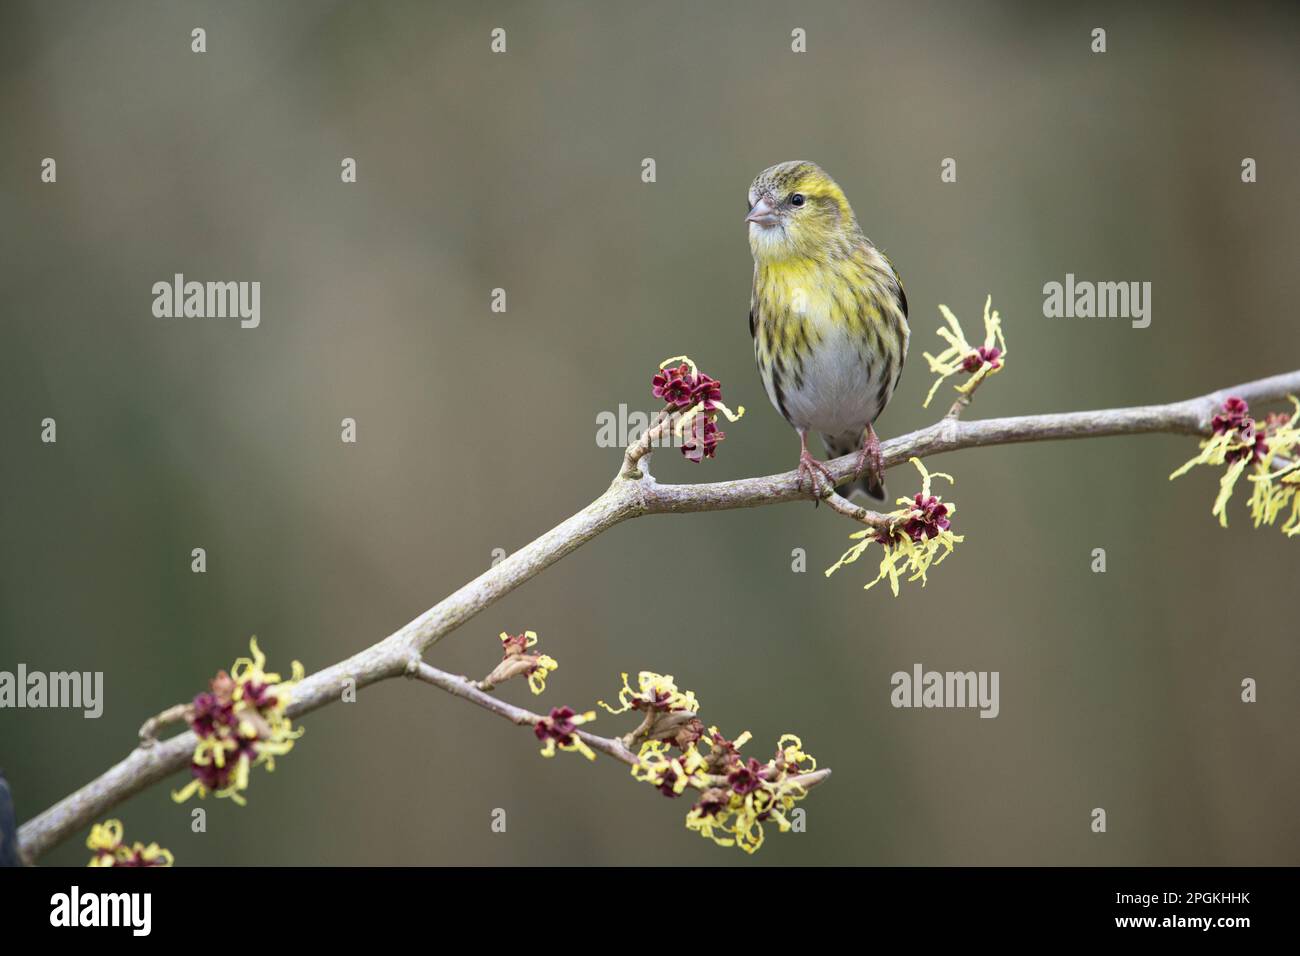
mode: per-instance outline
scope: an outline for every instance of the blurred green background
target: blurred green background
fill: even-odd
[[[193,694],[258,636],[273,665],[321,668],[384,636],[599,494],[616,470],[618,452],[595,445],[596,415],[620,405],[649,410],[648,377],[661,358],[689,352],[749,411],[709,463],[656,454],[661,481],[719,480],[792,468],[798,442],[761,393],[746,323],[751,269],[741,204],[753,175],[778,160],[815,159],[843,184],[866,231],[898,264],[912,305],[912,362],[879,429],[885,438],[928,424],[924,360],[945,302],[975,331],[986,293],[1005,316],[1011,366],[979,393],[974,417],[1170,401],[1300,365],[1296,317],[1300,78],[1295,5],[1076,10],[1000,4],[714,3],[51,3],[6,3],[0,17],[0,429],[0,669],[104,670],[105,714],[0,710],[0,756],[26,820],[127,753],[143,718]],[[962,547],[922,588],[861,590],[874,561],[824,579],[853,527],[810,505],[640,520],[614,529],[498,603],[434,650],[436,666],[481,677],[498,657],[497,632],[534,629],[561,666],[540,702],[516,681],[501,696],[529,707],[610,699],[622,670],[672,672],[725,732],[753,731],[756,756],[792,730],[835,776],[806,801],[807,833],[773,836],[752,863],[920,864],[1300,864],[1296,542],[1251,527],[1240,501],[1225,531],[1210,517],[1215,475],[1165,480],[1196,443],[1159,435],[967,451],[930,462],[955,474]],[[752,861],[683,830],[687,800],[666,801],[609,760],[541,759],[531,734],[425,686],[396,680],[307,717],[305,736],[273,774],[255,773],[246,809],[209,798],[207,834],[167,797],[182,775],[117,807],[130,839],[159,840],[184,864],[725,864]],[[918,661],[931,669],[1001,671],[1001,715],[891,709],[889,675]],[[151,285],[178,272],[198,280],[261,280],[262,323],[153,318]],[[1043,319],[1041,286],[1065,277],[1153,283],[1153,322]],[[84,863],[81,833],[45,862]],[[489,30],[507,29],[508,54],[489,53]],[[358,419],[359,443],[340,443],[341,418]],[[340,183],[341,158],[358,160],[359,183]],[[1109,832],[1089,832],[1091,808],[1107,808]],[[1258,704],[1238,701],[1245,676],[1259,680]],[[208,573],[190,573],[191,548],[207,548]],[[58,159],[58,184],[38,181],[45,156]],[[939,182],[942,158],[957,158],[957,184]],[[1089,51],[1094,26],[1108,29],[1108,53]],[[38,440],[45,416],[58,420],[57,445]],[[1239,181],[1245,156],[1258,160],[1259,183]],[[207,29],[207,54],[189,51],[193,27]],[[507,289],[508,313],[488,310],[494,287]],[[595,729],[622,733],[633,722],[603,716]],[[807,30],[808,53],[790,52],[792,28]],[[1096,547],[1107,549],[1108,573],[1088,570]],[[640,181],[642,158],[656,159],[658,182]],[[793,548],[807,549],[808,572],[791,572]],[[490,831],[492,809],[507,810],[507,833]]]

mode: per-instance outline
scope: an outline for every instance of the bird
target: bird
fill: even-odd
[[[771,403],[800,436],[799,488],[806,482],[819,500],[835,486],[829,468],[808,451],[807,433],[819,432],[830,458],[859,451],[850,497],[885,501],[882,454],[874,425],[897,388],[909,345],[908,304],[901,279],[888,259],[863,233],[842,188],[818,165],[808,161],[790,161],[771,166],[754,179],[748,191],[745,220],[754,266],[749,322],[757,368]]]

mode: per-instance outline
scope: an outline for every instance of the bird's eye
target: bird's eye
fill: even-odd
[[[800,193],[794,193],[790,198],[791,206],[799,207],[805,204],[805,196]]]

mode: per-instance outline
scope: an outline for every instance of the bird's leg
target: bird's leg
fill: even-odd
[[[874,430],[873,424],[869,423],[866,427],[863,445],[856,463],[855,475],[860,477],[865,470],[871,479],[870,483],[873,488],[883,489],[883,475],[884,471],[883,458],[880,441]]]
[[[813,457],[807,448],[806,439],[806,430],[799,429],[798,433],[801,441],[801,449],[798,468],[798,487],[802,490],[805,477],[809,480],[810,489],[819,499],[827,494],[822,487],[822,476],[827,482],[826,489],[831,492],[834,487],[834,480],[830,469],[821,461]]]

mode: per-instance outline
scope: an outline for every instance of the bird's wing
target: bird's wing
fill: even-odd
[[[901,309],[904,318],[908,318],[908,303],[902,280],[892,262],[885,253],[879,252],[881,257],[889,267],[891,273],[897,290],[897,299]]]

